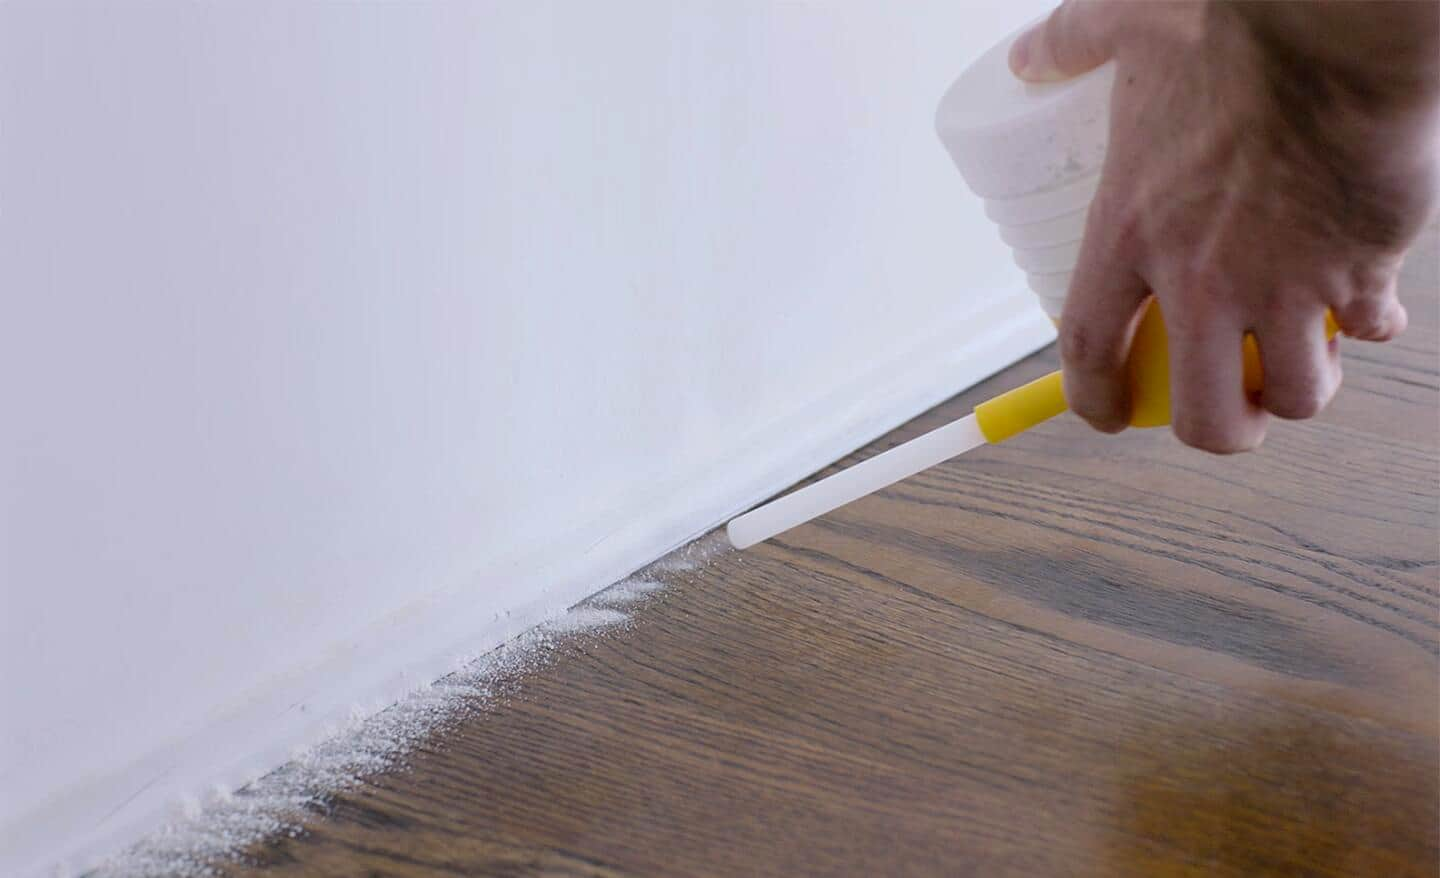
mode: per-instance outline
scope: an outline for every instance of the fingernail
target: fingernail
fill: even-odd
[[[1021,35],[1012,45],[1009,56],[1010,67],[1017,77],[1028,82],[1037,83],[1057,82],[1069,78],[1057,66],[1054,62],[1043,23]]]
[[[1012,45],[1008,58],[1010,69],[1017,77],[1024,78],[1029,61],[1031,37],[1034,31],[1029,31],[1020,36]]]

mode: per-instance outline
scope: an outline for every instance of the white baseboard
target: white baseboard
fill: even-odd
[[[571,522],[543,552],[496,561],[461,587],[430,595],[382,619],[357,636],[335,645],[322,659],[273,678],[187,734],[105,776],[92,777],[0,828],[0,874],[83,869],[174,816],[179,803],[219,784],[234,789],[272,769],[361,710],[371,713],[590,595],[1048,343],[1054,331],[1027,291],[1017,285],[1009,294],[991,297],[980,309],[955,314],[856,381],[835,388],[780,421],[738,438],[732,454],[659,488],[620,501],[617,508],[634,514],[608,517],[604,524]],[[504,582],[503,594],[524,597],[497,607],[494,590],[483,585]]]

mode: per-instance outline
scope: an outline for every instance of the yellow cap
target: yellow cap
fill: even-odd
[[[1158,303],[1153,298],[1136,331],[1128,365],[1131,394],[1131,426],[1150,427],[1168,425],[1171,419],[1168,345],[1165,327]],[[989,443],[999,443],[1067,410],[1068,405],[1064,397],[1061,371],[1057,371],[985,402],[975,408],[977,424]],[[1264,384],[1259,351],[1253,336],[1247,333],[1244,339],[1244,386],[1248,392],[1258,392]],[[1332,315],[1327,311],[1326,338],[1333,338],[1339,330]]]

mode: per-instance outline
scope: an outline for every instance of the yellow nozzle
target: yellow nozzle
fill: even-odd
[[[1136,331],[1128,363],[1131,398],[1131,425],[1137,427],[1165,426],[1171,422],[1169,362],[1166,330],[1158,303],[1152,299]],[[975,410],[976,421],[987,441],[992,444],[1001,442],[1069,409],[1063,393],[1062,373],[1057,371],[978,405]],[[1243,343],[1245,389],[1252,393],[1259,392],[1264,383],[1259,350],[1252,335],[1247,333]],[[1332,315],[1327,311],[1326,326],[1327,338],[1333,338],[1339,330]]]

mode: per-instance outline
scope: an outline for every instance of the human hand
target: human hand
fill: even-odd
[[[1325,335],[1325,311],[1331,309],[1344,335],[1370,341],[1387,341],[1404,331],[1407,314],[1395,295],[1395,278],[1405,249],[1423,227],[1436,195],[1440,78],[1436,57],[1440,20],[1435,3],[1201,2],[1135,3],[1118,0],[1069,0],[1016,43],[1009,60],[1017,75],[1035,82],[1067,78],[1114,58],[1117,72],[1111,108],[1110,145],[1059,328],[1066,396],[1071,408],[1099,430],[1117,432],[1128,423],[1130,411],[1125,366],[1133,333],[1151,293],[1159,301],[1169,332],[1173,430],[1187,444],[1221,454],[1252,449],[1263,440],[1269,415],[1308,419],[1323,410],[1342,380],[1337,348]],[[1253,397],[1243,387],[1241,347],[1244,334],[1253,332],[1262,356],[1265,386]]]

